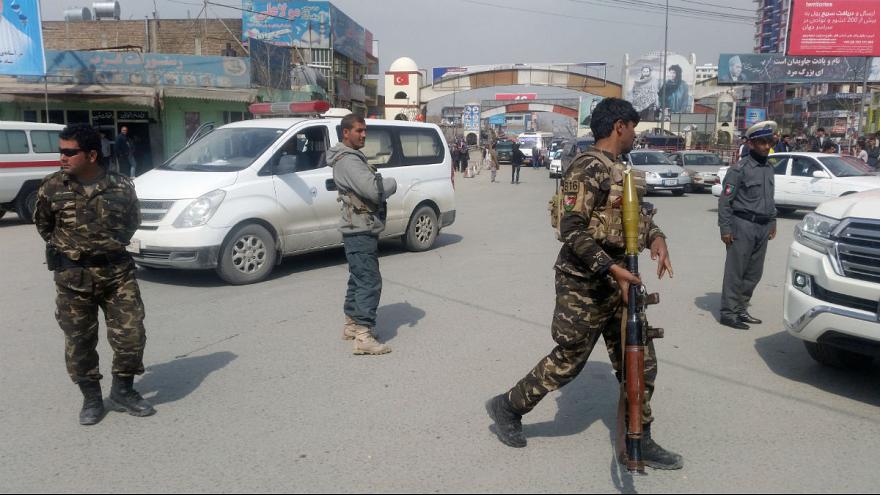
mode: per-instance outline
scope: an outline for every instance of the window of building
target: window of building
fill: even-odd
[[[90,118],[88,110],[67,110],[67,124],[90,124]]]
[[[41,114],[41,122],[45,122],[59,124],[65,124],[64,114],[64,110],[50,110],[48,114],[48,119],[47,121],[46,111],[42,109]]]
[[[223,114],[224,124],[227,124],[244,120],[244,112],[234,112],[224,111]]]
[[[10,130],[6,130],[4,131],[0,131],[0,154],[25,154],[29,152],[29,150],[26,133],[24,131]]]
[[[431,129],[401,129],[399,133],[402,155],[402,165],[419,165],[437,163],[443,162],[444,157],[444,150],[443,143],[438,133]]]
[[[59,141],[59,131],[31,131],[30,135],[34,153],[57,153]]]
[[[24,110],[23,113],[23,121],[28,122],[38,122],[38,115],[36,110]]]
[[[408,98],[408,96],[406,92],[400,91],[395,94],[394,98],[398,100],[407,100]]]

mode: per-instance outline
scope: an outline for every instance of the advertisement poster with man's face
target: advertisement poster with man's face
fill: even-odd
[[[42,36],[39,0],[0,0],[0,75],[41,76],[45,74],[45,61]]]
[[[578,127],[581,129],[590,129],[592,113],[598,104],[602,101],[603,97],[594,95],[589,95],[579,97],[579,104]]]
[[[630,62],[625,75],[624,94],[640,114],[642,120],[649,121],[659,120],[662,108],[668,109],[666,113],[692,113],[694,105],[694,90],[696,82],[696,69],[685,56],[672,53],[667,53],[665,69],[663,65],[663,52],[657,52]]]

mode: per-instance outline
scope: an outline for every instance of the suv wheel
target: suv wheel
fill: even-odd
[[[836,368],[843,368],[862,369],[870,366],[873,361],[873,357],[830,346],[829,345],[804,341],[805,346],[809,355],[815,360],[821,364]]]
[[[432,247],[439,233],[439,225],[437,216],[433,209],[427,206],[422,206],[415,211],[410,220],[404,239],[404,243],[407,249],[414,252],[426,251]]]
[[[21,220],[26,223],[33,223],[33,216],[36,208],[37,196],[38,190],[34,188],[22,194],[20,194],[15,204],[16,210]]]
[[[257,224],[246,224],[234,230],[227,238],[221,249],[216,270],[219,276],[228,283],[235,285],[241,285],[254,283],[264,280],[274,269],[277,255],[275,242],[271,233],[263,227]]]

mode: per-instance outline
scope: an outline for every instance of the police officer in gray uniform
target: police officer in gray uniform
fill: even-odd
[[[750,315],[747,310],[755,288],[761,279],[768,242],[776,237],[776,212],[774,198],[774,168],[767,162],[777,124],[772,121],[765,121],[750,127],[747,132],[749,153],[728,171],[724,178],[722,192],[719,198],[718,221],[722,240],[727,247],[721,302],[720,319],[721,324],[740,330],[749,330],[748,324],[760,324],[761,320]]]

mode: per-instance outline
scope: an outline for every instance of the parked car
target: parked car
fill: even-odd
[[[654,150],[634,150],[628,154],[627,159],[629,164],[635,168],[646,173],[647,192],[669,191],[676,196],[682,196],[691,185],[691,179],[686,170],[670,162],[665,152]]]
[[[233,284],[255,283],[266,278],[282,257],[340,246],[343,241],[339,232],[340,210],[332,171],[324,158],[324,152],[341,139],[340,118],[303,118],[247,120],[222,126],[188,146],[163,165],[137,178],[135,182],[143,220],[128,249],[137,263],[146,267],[192,269],[215,269],[222,279]],[[368,135],[363,153],[387,177],[396,178],[399,190],[388,199],[386,228],[382,238],[401,238],[408,249],[418,252],[432,248],[441,229],[453,223],[456,215],[450,154],[441,130],[435,125],[403,121],[367,120]]]
[[[691,179],[692,183],[691,190],[697,192],[711,190],[713,185],[720,183],[718,173],[718,169],[726,165],[719,155],[711,152],[701,151],[682,151],[671,153],[669,156],[671,161],[680,166],[684,167]]]
[[[495,144],[496,157],[499,164],[506,163],[511,163],[512,157],[513,145],[513,141],[507,140],[498,140]]]
[[[861,367],[869,364],[880,355],[880,321],[878,317],[878,301],[880,297],[880,221],[880,189],[849,195],[821,203],[814,212],[807,214],[795,230],[795,239],[791,245],[788,258],[783,306],[784,324],[790,334],[803,341],[810,356],[820,363],[836,367]]]
[[[60,169],[58,150],[59,135],[64,125],[6,121],[0,123],[0,217],[4,216],[6,212],[14,210],[23,222],[32,223],[36,206],[37,192],[40,183],[44,177]]]

